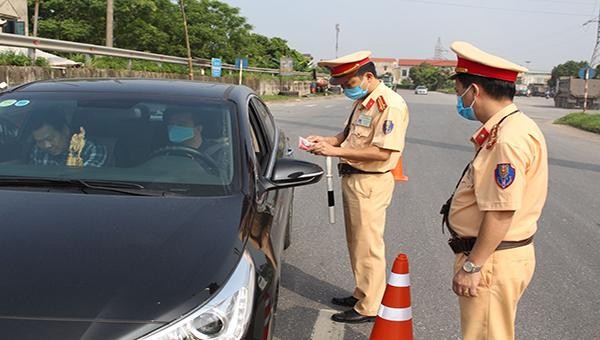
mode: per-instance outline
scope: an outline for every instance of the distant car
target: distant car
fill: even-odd
[[[518,96],[530,96],[530,91],[527,85],[520,84],[516,84],[515,87],[515,95]]]
[[[424,86],[417,86],[415,89],[415,94],[420,95],[427,95],[428,93],[428,88]]]
[[[264,102],[248,87],[185,81],[118,79],[88,79],[34,82],[0,93],[0,100],[0,160],[0,191],[2,282],[0,297],[3,317],[0,328],[1,339],[137,339],[152,340],[175,339],[271,339],[281,275],[283,250],[290,244],[293,187],[314,183],[324,174],[318,165],[291,158],[292,150]]]

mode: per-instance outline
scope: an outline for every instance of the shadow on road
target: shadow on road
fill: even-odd
[[[350,295],[350,292],[344,290],[337,286],[306,273],[293,265],[284,262],[282,269],[282,286],[303,297],[318,303],[332,307],[333,306],[330,302],[330,299],[335,296],[346,296]]]

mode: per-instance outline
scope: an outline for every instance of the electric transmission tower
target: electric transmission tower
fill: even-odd
[[[592,23],[597,23],[597,34],[596,41],[594,49],[589,65],[591,68],[595,68],[600,62],[600,10],[597,18],[590,20],[585,23],[584,22],[584,26]]]
[[[438,37],[434,52],[434,59],[439,60],[446,59],[445,55],[448,51],[449,50],[445,49],[441,41],[441,39],[442,38]]]
[[[335,58],[339,57],[338,56],[339,44],[340,24],[337,24],[335,25],[336,35],[335,52]]]

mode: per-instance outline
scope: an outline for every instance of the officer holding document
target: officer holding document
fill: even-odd
[[[335,322],[358,323],[373,321],[378,311],[386,286],[386,270],[384,236],[386,210],[391,200],[395,184],[391,171],[397,164],[405,146],[405,135],[409,119],[408,108],[403,98],[378,80],[375,67],[370,59],[371,51],[361,51],[332,60],[321,61],[318,65],[328,68],[331,73],[330,84],[341,85],[346,96],[354,102],[344,130],[337,135],[328,137],[310,135],[306,138],[311,144],[307,147],[310,152],[317,155],[339,157],[338,171],[342,178],[342,193],[347,242],[355,283],[355,288],[351,296],[333,298],[331,303],[350,308],[331,317]]]

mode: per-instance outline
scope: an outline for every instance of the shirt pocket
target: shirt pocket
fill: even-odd
[[[372,130],[371,127],[367,127],[359,125],[355,125],[352,133],[355,137],[360,138],[368,138],[370,135]]]

